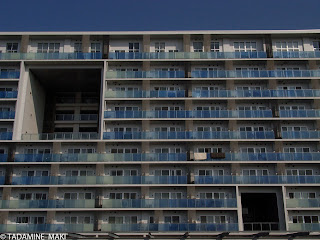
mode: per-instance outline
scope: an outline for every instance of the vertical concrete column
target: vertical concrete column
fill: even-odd
[[[148,142],[142,142],[141,145],[141,149],[142,153],[149,153],[150,151],[150,143]]]
[[[61,152],[61,142],[53,142],[53,154],[60,154]]]
[[[231,100],[227,100],[227,109],[230,110],[236,110],[236,103],[234,99],[229,99]]]
[[[57,192],[58,188],[56,187],[49,187],[48,198],[50,200],[55,200],[57,195]]]
[[[281,152],[283,152],[283,142],[281,141],[278,141],[274,142],[274,151],[278,153]]]
[[[187,175],[188,179],[187,180],[189,184],[193,184],[195,181],[195,173],[194,166],[193,164],[189,164],[191,165],[187,166]]]
[[[186,62],[185,65],[185,78],[191,78],[191,71],[192,67],[191,69],[191,63],[190,62]]]
[[[283,203],[284,219],[285,229],[283,230],[288,231],[289,231],[289,219],[286,203],[286,187],[282,186],[282,195]],[[278,206],[280,206],[283,204],[281,203],[282,204]]]
[[[109,51],[109,42],[110,44],[109,40],[109,36],[103,36],[103,50],[102,48],[103,53],[103,57],[104,59],[108,59]]]
[[[268,58],[272,58],[273,56],[272,41],[271,35],[266,35],[264,40],[265,44],[266,51],[267,55]]]
[[[50,169],[51,173],[51,176],[59,176],[60,175],[59,172],[60,164],[51,164],[51,171]]]
[[[186,84],[186,97],[190,97],[191,99],[192,95],[193,87],[192,81],[188,81]]]
[[[143,52],[150,52],[150,35],[143,35]]]
[[[205,34],[203,35],[204,45],[204,52],[210,52],[211,50],[211,35],[209,34]]]
[[[30,39],[30,36],[28,35],[22,35],[21,40],[20,52],[22,53],[26,53],[28,52],[28,48]]]
[[[105,165],[101,163],[102,164],[98,163],[100,164],[96,164],[96,176],[104,176],[105,174]]]
[[[81,103],[82,101],[82,93],[80,92],[76,92],[75,95],[75,103]],[[80,78],[80,75],[79,76]]]
[[[231,163],[231,171],[232,175],[241,175],[241,170],[240,163]]]
[[[225,70],[234,70],[234,67],[233,60],[226,60],[225,63]]]
[[[100,212],[95,212],[94,215],[94,231],[101,231],[102,223],[102,213]]]
[[[235,90],[235,84],[234,80],[226,80],[226,90]]]
[[[8,219],[9,211],[1,211],[0,214],[0,224],[7,224]]]
[[[4,187],[2,191],[2,200],[10,200],[11,195],[12,187]]]
[[[313,108],[316,109],[320,109],[320,100],[318,99],[314,99],[313,102]]]
[[[310,83],[311,87],[310,85],[311,89],[320,89],[320,86],[319,79],[311,79],[311,83],[310,81],[311,85]]]
[[[228,123],[228,129],[231,131],[237,131],[238,130],[237,121],[238,120],[229,120]]]
[[[164,221],[163,210],[155,210],[154,213],[154,217],[155,223],[164,223]]]
[[[141,165],[141,175],[144,176],[149,176],[150,170],[149,169],[150,165],[148,163],[144,163],[142,164]]]
[[[193,109],[193,103],[192,99],[186,99],[185,102],[185,110],[190,111],[194,110]],[[193,131],[193,120],[189,119],[191,120],[185,120],[185,131]]]
[[[309,70],[318,70],[319,69],[317,63],[317,61],[315,60],[308,60],[308,64]]]
[[[266,69],[269,70],[275,70],[275,64],[274,60],[268,59],[267,62]]]
[[[196,210],[188,210],[188,223],[196,223],[197,219],[196,216]]]
[[[141,186],[141,198],[144,199],[149,199],[150,196],[149,193],[150,195],[149,191],[149,187],[147,186]]]
[[[183,51],[186,52],[190,52],[191,44],[191,38],[190,34],[184,34],[183,37]]]
[[[272,90],[276,90],[277,88],[277,79],[269,79],[268,82],[268,89]]]
[[[286,170],[286,166],[285,163],[277,163],[276,168],[277,175],[285,175]]]
[[[54,224],[55,222],[56,211],[47,211],[46,223],[49,224]]]
[[[82,35],[82,52],[85,53],[89,53],[90,51],[90,46],[91,44],[90,39],[90,35]]]
[[[196,197],[196,193],[195,186],[189,186],[191,185],[187,186],[187,198],[190,199],[195,199]]]
[[[236,186],[236,191],[237,207],[237,211],[238,223],[239,231],[244,231],[243,223],[242,210],[241,193],[238,186]]]
[[[101,154],[106,153],[106,149],[105,144],[104,142],[98,142],[97,145],[97,153]]]
[[[238,141],[231,141],[230,144],[230,151],[235,153],[239,152],[239,146]]]

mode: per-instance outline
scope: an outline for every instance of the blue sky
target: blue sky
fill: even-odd
[[[201,30],[272,29],[305,29],[320,28],[320,0],[193,0],[76,0],[0,0],[1,11],[0,18],[0,31],[105,31],[160,30]]]

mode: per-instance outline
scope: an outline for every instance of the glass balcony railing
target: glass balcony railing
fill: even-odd
[[[218,70],[216,71],[192,71],[191,73],[191,77],[194,78],[285,78],[304,77],[308,78],[309,77],[320,77],[320,70],[286,70],[288,71],[282,70],[261,70],[253,71],[231,70]]]
[[[187,176],[74,176],[70,177],[64,176],[41,176],[25,177],[21,177],[13,176],[12,179],[12,185],[45,185],[52,184],[56,185],[65,184],[187,184]]]
[[[305,118],[303,117],[309,118],[316,117],[320,117],[320,110],[280,110],[279,113],[280,118],[301,118],[299,117]]]
[[[320,199],[306,199],[308,198],[302,199],[295,198],[291,199],[286,199],[286,202],[287,208],[319,208],[320,206]]]
[[[320,137],[320,131],[281,131],[281,135],[283,139],[319,139]]]
[[[93,140],[98,139],[98,133],[83,132],[79,133],[66,132],[64,133],[51,133],[31,134],[22,134],[22,140],[82,140],[84,139],[89,140]]]
[[[0,132],[0,140],[12,140],[12,137],[13,133],[11,132]]]
[[[60,232],[64,233],[71,232],[92,232],[94,229],[94,224],[22,224],[16,223],[18,224],[0,224],[0,231],[3,233],[8,233],[13,232],[22,233],[31,232],[35,233],[50,232]]]
[[[0,185],[4,185],[5,181],[5,176],[0,176]]]
[[[0,74],[0,79],[18,79],[20,76],[20,71],[1,71]],[[1,56],[1,52],[0,54]]]
[[[19,59],[26,60],[46,60],[59,59],[63,60],[74,59],[102,59],[102,53],[79,53],[69,52],[71,53],[64,52],[61,52],[57,53],[0,53],[0,60],[21,60]]]
[[[266,52],[109,52],[109,59],[227,59],[248,58],[266,58],[267,56]]]
[[[187,161],[187,153],[142,153],[144,154],[138,153],[115,153],[117,154],[111,153],[104,154],[15,154],[14,161],[17,162],[113,162],[136,161]],[[3,153],[3,159],[7,160],[7,155]],[[1,156],[0,159],[1,162]]]
[[[0,91],[0,98],[17,98],[18,92],[16,91]]]
[[[195,176],[195,184],[308,184],[319,183],[320,179],[320,176],[316,175],[312,176],[296,176],[278,175],[256,176],[236,176],[226,175],[224,176]]]
[[[102,208],[234,208],[238,205],[236,199],[115,199],[104,199],[102,202]]]
[[[98,114],[56,114],[56,120],[59,121],[97,121],[98,119]]]
[[[103,137],[105,139],[274,139],[274,132],[272,131],[257,132],[225,131],[220,131],[218,132],[104,132]]]
[[[320,51],[294,51],[282,52],[278,51],[280,52],[273,52],[273,57],[276,58],[320,58]]]
[[[206,90],[194,90],[192,93],[192,97],[201,98],[254,98],[258,98],[285,97],[296,98],[303,97],[320,97],[320,90],[305,89],[303,90],[210,90],[212,91]]]
[[[94,199],[86,200],[80,199],[76,199],[78,200],[0,200],[0,203],[1,209],[20,209],[39,208],[94,208],[95,206],[95,201]]]
[[[107,71],[106,74],[106,78],[185,78],[185,72],[183,71]]]
[[[0,162],[7,162],[8,156],[8,154],[0,154]]]
[[[15,117],[15,111],[0,111],[0,119],[14,119]]]
[[[165,223],[163,224],[103,224],[101,228],[102,231],[113,232],[156,232],[160,231],[161,232],[179,231],[184,232],[207,231],[230,231],[228,232],[238,231],[238,223],[228,223],[222,224],[214,223],[200,224],[193,223],[195,224],[181,223],[177,224],[173,223]]]
[[[144,161],[188,161],[187,153],[115,153],[107,153],[105,154],[15,154],[14,159],[15,162],[128,162],[135,161],[139,162]],[[208,153],[206,161],[320,161],[320,153],[273,153],[226,153],[217,155]],[[0,154],[0,161],[4,162],[7,161],[7,154]]]
[[[320,230],[320,223],[289,223],[289,231],[300,232],[304,231],[305,232],[319,232]]]
[[[161,91],[155,91],[157,90],[151,91],[146,91],[139,90],[135,91],[106,91],[105,93],[105,97],[108,98],[179,98],[186,97],[186,91],[184,90]]]
[[[104,111],[104,118],[272,118],[272,110],[227,110],[205,111],[194,111],[181,110],[177,111]]]

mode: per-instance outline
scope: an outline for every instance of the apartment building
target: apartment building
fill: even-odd
[[[284,31],[179,31],[157,32],[0,32],[0,232],[7,233],[61,232],[70,234],[70,238],[169,239],[319,239],[320,225],[320,84],[320,30],[290,30]]]

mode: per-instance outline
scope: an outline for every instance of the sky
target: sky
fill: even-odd
[[[152,30],[156,31],[173,30],[258,30],[281,29],[320,29],[320,0],[192,0],[76,0],[0,0],[1,13],[0,18],[0,31],[147,31]]]

